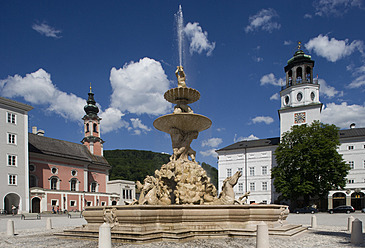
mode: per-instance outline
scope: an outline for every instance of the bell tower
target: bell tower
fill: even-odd
[[[319,100],[319,88],[318,79],[313,79],[313,72],[314,62],[311,58],[311,56],[304,53],[301,49],[301,43],[298,41],[298,49],[295,53],[292,58],[288,60],[287,64],[284,68],[286,75],[286,81],[280,92],[281,102],[281,107],[278,111],[280,120],[280,138],[286,132],[294,125],[310,124],[315,120],[320,120],[320,115],[322,108],[322,104]]]
[[[94,98],[94,94],[93,93],[90,84],[90,91],[88,95],[87,105],[84,106],[84,110],[86,114],[82,119],[84,120],[84,137],[81,143],[87,146],[91,153],[95,155],[102,156],[103,154],[103,145],[104,141],[100,137],[100,122],[101,118],[97,115],[99,111],[99,109],[96,105]]]

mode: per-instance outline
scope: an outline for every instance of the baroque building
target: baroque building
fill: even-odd
[[[29,134],[29,170],[31,201],[31,212],[38,212],[51,211],[54,209],[73,211],[81,211],[87,206],[97,206],[116,205],[120,197],[119,193],[107,193],[107,183],[109,180],[109,171],[111,167],[107,161],[103,156],[103,145],[104,141],[100,138],[100,122],[101,118],[97,115],[99,111],[90,88],[88,96],[87,104],[84,108],[86,114],[83,118],[84,122],[84,137],[80,144],[65,141],[51,138],[44,136],[44,132],[37,131],[37,128],[33,127],[33,133]]]
[[[286,75],[286,81],[280,92],[281,100],[281,105],[278,111],[280,120],[280,137],[246,141],[241,141],[217,150],[218,156],[218,188],[220,189],[225,178],[232,175],[239,170],[243,173],[234,190],[238,197],[249,191],[248,203],[277,203],[279,194],[276,193],[271,176],[271,170],[276,164],[274,152],[278,146],[280,139],[284,133],[290,130],[293,125],[311,124],[315,120],[320,120],[320,115],[322,108],[322,104],[319,99],[319,86],[318,81],[314,79],[313,74],[314,62],[309,55],[305,54],[301,49],[299,44],[297,51],[284,68]],[[329,193],[328,198],[328,208],[335,207],[341,205],[352,205],[357,209],[361,209],[365,207],[364,192],[365,194],[365,128],[356,128],[353,124],[350,129],[339,131],[340,145],[338,152],[343,155],[343,159],[350,165],[351,169],[347,177],[348,181],[345,190],[334,190]]]

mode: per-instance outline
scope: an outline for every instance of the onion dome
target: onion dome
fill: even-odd
[[[91,85],[90,87],[90,93],[89,91],[88,96],[87,105],[84,106],[84,111],[85,111],[87,115],[91,116],[93,115],[97,115],[99,111],[99,109],[96,105],[96,103],[94,99],[94,95],[91,90]]]

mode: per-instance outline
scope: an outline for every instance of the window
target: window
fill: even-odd
[[[354,169],[354,161],[349,161],[349,163],[350,169]]]
[[[86,127],[86,132],[87,132],[91,131],[89,129],[89,124],[87,122]]]
[[[93,132],[98,132],[97,129],[97,124],[95,122],[93,125]]]
[[[16,114],[8,112],[7,113],[7,123],[16,124]]]
[[[30,175],[29,178],[29,186],[30,188],[35,187],[37,187],[37,179],[35,175]]]
[[[97,184],[98,183],[95,182],[91,183],[91,192],[97,192]]]
[[[51,205],[53,206],[57,206],[58,204],[58,200],[51,200]]]
[[[17,185],[17,175],[9,174],[8,177],[8,184],[11,185]]]
[[[255,183],[253,182],[251,183],[250,184],[250,191],[255,191]]]
[[[267,182],[262,182],[262,189],[263,191],[267,191],[268,190],[268,186]]]
[[[227,177],[231,177],[232,175],[232,170],[233,169],[229,168],[227,170]]]
[[[267,166],[262,166],[262,175],[267,175]]]
[[[101,204],[101,206],[106,206],[106,202],[104,201],[102,201]]]
[[[250,176],[254,176],[255,174],[255,167],[249,167]]]
[[[263,204],[267,204],[267,200],[263,200],[262,203]]]
[[[52,174],[57,174],[58,173],[58,169],[55,167],[54,166],[51,170]]]
[[[56,177],[52,177],[50,181],[50,186],[51,190],[57,190],[58,178]]]
[[[364,170],[365,168],[365,161],[364,159],[363,164]]]
[[[70,190],[72,191],[76,191],[77,189],[77,179],[71,179],[70,182]]]
[[[241,171],[239,172],[243,173],[243,168],[241,167],[237,169],[239,170],[237,171]]]
[[[350,184],[354,184],[354,179],[349,179],[348,182]]]
[[[77,171],[76,170],[72,170],[71,173],[72,176],[76,176],[77,175]]]
[[[16,144],[16,134],[8,133],[8,144]]]
[[[88,206],[92,206],[92,202],[88,201],[86,205]]]
[[[353,150],[354,148],[354,146],[352,145],[350,146],[348,146],[348,150]]]
[[[238,190],[239,192],[243,192],[243,183],[239,183],[238,186]]]
[[[17,156],[15,155],[8,155],[8,166],[16,166],[17,164]]]
[[[35,165],[31,164],[29,166],[29,170],[30,172],[34,172],[35,170]]]
[[[71,208],[72,207],[76,206],[76,201],[75,200],[71,200],[70,203]]]

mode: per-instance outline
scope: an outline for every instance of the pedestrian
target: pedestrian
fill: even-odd
[[[53,205],[52,207],[52,214],[55,214],[56,213]]]
[[[16,213],[16,208],[13,204],[11,209],[12,211],[12,212],[13,217]]]
[[[59,214],[59,210],[60,210],[59,206],[57,206],[57,214]]]

